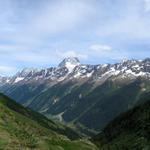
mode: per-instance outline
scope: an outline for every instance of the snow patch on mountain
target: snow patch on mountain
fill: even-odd
[[[94,72],[95,71],[93,71],[89,73],[88,72],[86,76],[89,78],[90,77],[91,77]]]
[[[15,83],[16,83],[24,79],[23,77],[17,77],[14,82]]]
[[[67,62],[65,66],[68,70],[69,72],[67,73],[71,73],[73,70],[77,65],[78,64],[72,64],[71,62]]]

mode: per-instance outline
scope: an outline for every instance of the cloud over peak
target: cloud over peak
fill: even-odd
[[[96,51],[111,51],[112,49],[112,47],[108,45],[98,44],[94,44],[90,46],[90,49]]]

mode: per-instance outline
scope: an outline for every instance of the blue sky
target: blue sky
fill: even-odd
[[[142,59],[150,56],[150,0],[31,0],[0,0],[0,75],[10,75],[25,67],[45,67],[56,66],[64,57],[74,56],[78,57],[82,63],[98,64],[101,63],[112,63],[120,61],[123,59]]]

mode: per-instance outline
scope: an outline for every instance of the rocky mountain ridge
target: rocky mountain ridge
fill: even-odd
[[[103,79],[111,77],[124,78],[135,78],[140,76],[150,78],[150,58],[149,58],[142,60],[130,60],[122,61],[121,63],[111,64],[104,64],[94,65],[80,64],[79,59],[74,57],[70,57],[63,60],[58,66],[59,67],[52,67],[44,69],[29,68],[25,68],[21,71],[17,73],[14,76],[10,77],[0,77],[0,83],[1,85],[8,84],[14,84],[27,82],[38,81],[43,81],[43,82],[48,80],[54,82],[52,81],[59,82],[64,80],[81,79],[86,79],[91,78],[95,80],[101,80],[99,79],[105,80]]]

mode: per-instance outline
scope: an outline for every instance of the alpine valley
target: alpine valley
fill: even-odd
[[[52,67],[45,69],[26,68],[19,72],[15,75],[10,77],[0,77],[0,89],[3,93],[16,101],[25,107],[29,108],[44,115],[49,118],[61,121],[63,123],[75,128],[83,134],[90,135],[96,134],[102,130],[106,125],[120,114],[146,101],[145,99],[141,101],[142,98],[150,92],[150,57],[143,60],[123,60],[122,62],[114,64],[99,64],[97,65],[81,64],[78,58],[74,57],[70,57],[65,59],[56,67]]]
[[[80,64],[79,59],[74,57],[70,57],[63,60],[58,66],[45,69],[26,68],[10,77],[0,76],[0,88],[1,92],[0,97],[0,149],[13,150],[24,149],[47,150],[106,150],[131,150],[139,150],[143,149],[146,150],[150,149],[150,117],[150,104],[150,60],[149,58],[142,60],[125,60],[119,63],[113,64],[104,64],[94,65]]]

